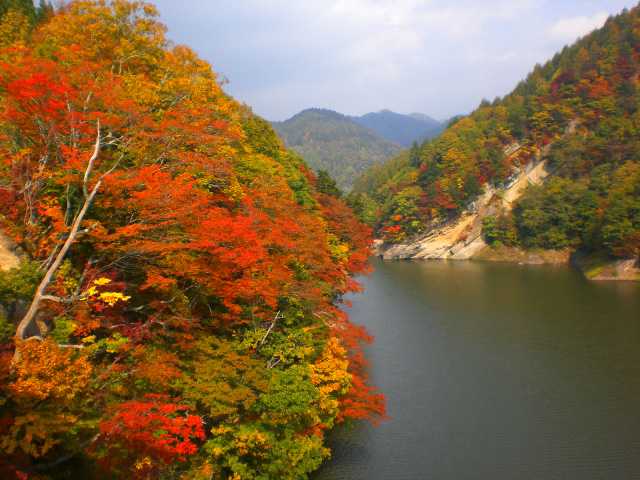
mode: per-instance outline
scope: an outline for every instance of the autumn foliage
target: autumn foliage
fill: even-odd
[[[472,210],[480,194],[509,186],[525,168],[544,160],[553,178],[541,186],[531,187],[510,212],[499,212],[488,221],[513,225],[496,236],[496,229],[487,229],[484,236],[489,242],[529,248],[572,249],[618,257],[637,258],[640,229],[640,182],[637,177],[639,142],[640,8],[636,6],[608,19],[604,26],[566,47],[543,65],[536,65],[531,72],[510,94],[492,101],[484,100],[470,115],[454,119],[439,137],[424,143],[385,165],[372,168],[356,181],[351,201],[362,218],[374,225],[381,238],[390,243],[405,242],[457,217],[465,210]]]
[[[205,440],[202,418],[196,415],[190,415],[188,406],[172,403],[167,396],[147,394],[140,400],[124,402],[118,405],[112,417],[102,420],[99,426],[101,441],[106,447],[99,455],[104,466],[110,471],[117,467],[123,475],[131,474],[138,477],[147,478],[151,472],[176,462],[185,462],[188,456],[194,455],[199,448],[196,442]]]
[[[0,471],[35,478],[112,475],[143,478],[305,478],[330,453],[323,443],[324,432],[338,421],[384,417],[382,396],[367,384],[361,345],[370,340],[362,328],[352,325],[338,306],[344,294],[360,289],[353,276],[368,272],[370,234],[341,199],[318,190],[315,176],[298,156],[286,150],[268,124],[223,92],[210,66],[186,47],[169,45],[154,7],[141,1],[72,1],[37,23],[14,10],[2,17],[4,31],[14,32],[0,52],[0,229],[20,246],[26,260],[18,270],[0,275],[0,332],[3,383],[0,389]],[[45,288],[25,340],[12,340],[15,325],[79,217],[81,225],[67,253]]]

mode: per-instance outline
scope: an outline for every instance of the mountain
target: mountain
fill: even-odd
[[[491,103],[485,100],[471,115],[453,120],[441,135],[402,155],[386,165],[374,167],[357,180],[350,200],[362,216],[370,221],[387,244],[399,244],[405,247],[394,247],[400,257],[469,255],[469,244],[505,245],[526,249],[565,249],[601,255],[608,258],[637,259],[640,251],[640,8],[636,7],[608,20],[604,26],[565,48],[544,65],[539,65],[508,95]]]
[[[359,117],[349,117],[355,122],[378,133],[381,137],[405,147],[411,146],[413,142],[422,142],[436,136],[444,129],[444,125],[440,122],[424,114],[418,113],[414,113],[407,115],[396,113],[389,110],[380,110],[382,111],[369,113]]]
[[[317,170],[325,170],[334,178],[341,189],[349,190],[354,179],[369,166],[381,163],[399,152],[402,147],[381,137],[372,130],[358,124],[351,118],[331,110],[313,108],[302,111],[284,122],[273,122],[273,126],[284,140],[287,146],[299,153],[311,167]]]

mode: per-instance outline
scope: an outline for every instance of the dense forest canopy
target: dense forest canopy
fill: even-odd
[[[316,178],[299,156],[285,149],[269,124],[224,93],[209,65],[187,47],[170,45],[152,4],[136,1],[79,0],[66,3],[60,10],[23,8],[20,1],[0,2],[0,6],[0,234],[19,246],[20,267],[0,273],[0,477],[5,478],[168,478],[299,479],[316,469],[329,454],[323,436],[335,423],[356,419],[379,420],[384,414],[383,398],[368,384],[361,346],[371,340],[363,329],[352,324],[338,305],[343,295],[359,288],[351,275],[366,272],[371,230],[356,219],[328,177]]]
[[[546,159],[552,178],[542,186],[532,186],[511,212],[504,212],[485,220],[485,236],[489,242],[556,249],[565,247],[604,252],[614,256],[637,256],[640,252],[640,127],[640,8],[636,7],[608,20],[603,27],[564,49],[545,65],[540,65],[506,97],[484,102],[471,115],[452,120],[447,130],[437,138],[415,147],[383,166],[373,167],[357,180],[350,200],[362,218],[369,222],[387,242],[403,242],[457,216],[463,211],[472,207],[479,194],[489,187],[503,187],[526,165]]]
[[[274,122],[273,125],[288,146],[298,152],[313,169],[326,171],[335,179],[342,190],[350,190],[354,179],[371,166],[382,163],[402,150],[400,146],[384,138],[372,130],[359,124],[351,118],[331,110],[314,108],[302,111],[284,122]]]

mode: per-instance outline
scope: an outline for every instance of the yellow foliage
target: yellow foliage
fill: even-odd
[[[24,14],[16,10],[9,10],[2,18],[0,21],[0,48],[5,48],[15,42],[26,40],[29,32],[29,20]]]
[[[152,466],[152,462],[150,458],[151,457],[146,456],[145,457],[137,461],[134,466],[136,470],[144,470],[148,469]]]
[[[131,297],[118,292],[99,292],[97,287],[106,285],[112,282],[107,278],[102,277],[93,281],[91,286],[84,292],[83,297],[85,299],[93,298],[102,302],[112,307],[119,302],[125,302],[129,301]]]
[[[349,390],[351,383],[351,374],[347,371],[349,364],[346,350],[337,338],[331,337],[327,343],[322,355],[318,361],[310,366],[311,372],[311,381],[317,387],[321,394],[320,403],[320,408],[323,413],[331,417],[337,413],[339,407],[338,398]]]
[[[336,236],[332,234],[328,234],[327,237],[328,237],[329,249],[333,258],[338,261],[344,261],[348,260],[349,256],[350,249],[348,244],[340,241]]]
[[[252,431],[246,431],[238,433],[235,438],[235,447],[240,455],[246,455],[251,452],[254,457],[259,457],[267,454],[259,452],[268,449],[268,444],[267,437],[259,431],[254,430]]]
[[[224,190],[225,194],[226,194],[232,199],[236,201],[240,201],[244,196],[244,191],[241,185],[235,176],[232,176],[229,181],[229,185]]]
[[[132,297],[126,296],[119,292],[103,292],[99,294],[98,299],[110,306],[114,306],[117,302],[126,302]]]

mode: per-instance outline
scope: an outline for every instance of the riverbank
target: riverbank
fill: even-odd
[[[595,281],[640,281],[640,261],[636,259],[613,259],[601,254],[587,255],[573,252],[569,249],[557,250],[550,250],[538,249],[526,250],[515,247],[484,245],[471,255],[467,257],[458,256],[421,258],[417,257],[400,257],[393,255],[388,255],[389,250],[394,251],[394,247],[386,248],[379,239],[374,246],[375,255],[387,260],[395,259],[418,260],[440,259],[463,260],[470,260],[500,263],[509,263],[535,265],[571,265],[582,273],[587,279]]]
[[[475,260],[507,263],[530,264],[534,265],[549,264],[570,264],[571,252],[568,250],[544,250],[540,249],[530,250],[525,250],[517,248],[504,246],[493,247],[487,246],[471,258]]]
[[[572,264],[582,271],[587,279],[595,281],[640,281],[640,260],[636,259],[623,259],[613,260],[601,255],[588,255],[575,254],[572,258]]]
[[[471,259],[475,260],[495,262],[538,265],[547,264],[568,264],[578,269],[587,279],[595,281],[640,281],[640,262],[636,259],[612,259],[603,254],[587,255],[572,252],[568,249],[558,250],[545,250],[541,249],[525,250],[513,247],[500,246],[496,247],[486,247]]]

